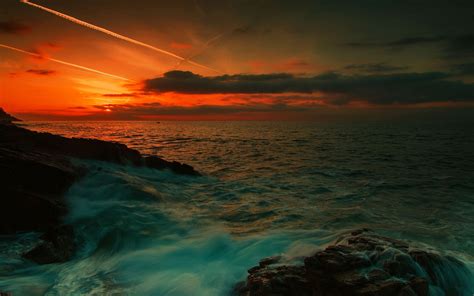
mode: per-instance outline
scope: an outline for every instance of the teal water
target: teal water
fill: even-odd
[[[368,227],[384,234],[410,241],[459,258],[474,271],[474,132],[470,125],[430,121],[406,124],[386,123],[331,124],[291,122],[125,122],[39,122],[26,124],[29,128],[69,136],[96,138],[121,142],[146,154],[156,155],[190,164],[206,176],[200,178],[186,177],[148,169],[123,167],[97,162],[79,161],[90,168],[90,173],[71,188],[67,195],[71,210],[67,219],[75,228],[82,247],[74,259],[68,263],[37,266],[23,260],[17,255],[35,239],[35,233],[6,241],[0,256],[0,290],[12,291],[19,295],[226,295],[236,282],[245,278],[247,270],[264,257],[282,253],[289,262],[324,246],[349,229]]]

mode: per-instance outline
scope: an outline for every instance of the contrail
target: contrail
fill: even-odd
[[[214,42],[226,35],[226,33],[222,33],[210,39],[206,42],[203,45],[200,50],[189,56],[188,56],[187,60],[188,60],[200,55]],[[182,60],[181,60],[175,65],[174,69],[175,69],[179,68],[184,61]]]
[[[60,64],[65,65],[79,69],[99,74],[118,79],[127,81],[131,81],[132,80],[123,77],[111,74],[97,70],[83,66],[71,63],[56,59],[47,57],[45,57],[37,53],[26,51],[21,49],[6,45],[0,43],[0,47],[12,50],[18,52],[26,54],[32,56],[40,58],[43,58]]]
[[[28,0],[20,0],[20,2],[40,9],[75,23],[86,27],[106,34],[125,41],[138,45],[175,58],[181,60],[179,61],[187,62],[192,65],[209,70],[215,72],[219,73],[219,71],[192,61],[168,51],[164,50],[142,42],[125,36],[95,25],[89,23],[49,8],[33,3]]]

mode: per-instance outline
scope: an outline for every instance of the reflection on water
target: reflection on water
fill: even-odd
[[[29,128],[69,136],[97,138],[121,142],[146,154],[153,154],[190,164],[207,176],[200,178],[190,178],[147,169],[127,168],[95,162],[82,162],[91,168],[91,173],[71,189],[68,195],[72,211],[67,220],[75,226],[83,247],[75,260],[65,264],[34,267],[12,255],[0,254],[0,259],[6,263],[0,270],[0,290],[33,291],[54,295],[68,292],[101,294],[105,291],[143,295],[181,295],[186,294],[217,295],[226,293],[234,283],[245,276],[246,270],[263,257],[285,252],[289,259],[305,254],[329,242],[348,228],[369,227],[389,235],[429,245],[457,256],[471,264],[474,260],[474,135],[470,129],[433,123],[402,125],[361,124],[357,125],[273,122],[107,122],[28,123]]]

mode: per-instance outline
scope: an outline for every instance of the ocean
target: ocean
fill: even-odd
[[[190,164],[205,176],[201,177],[179,176],[167,171],[122,166],[91,161],[75,160],[90,169],[90,173],[74,185],[66,195],[71,209],[66,221],[75,228],[81,247],[74,259],[64,264],[34,265],[21,259],[19,254],[36,240],[38,234],[28,233],[5,242],[0,257],[0,290],[12,291],[17,295],[226,295],[238,281],[244,280],[248,269],[265,257],[281,254],[289,262],[295,262],[332,242],[341,234],[349,230],[366,227],[385,235],[406,240],[441,253],[456,256],[474,272],[474,133],[471,125],[431,120],[406,123],[387,121],[349,123],[345,122],[102,122],[27,122],[22,125],[30,129],[72,137],[95,138],[123,143],[144,153]]]

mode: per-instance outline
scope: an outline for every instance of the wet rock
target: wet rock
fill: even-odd
[[[123,144],[93,139],[71,138],[67,138],[47,133],[41,133],[32,131],[13,125],[0,124],[0,145],[12,147],[20,147],[26,151],[33,151],[62,156],[66,156],[75,158],[105,161],[124,165],[143,166],[161,170],[168,169],[178,174],[197,176],[201,175],[191,166],[174,161],[168,161],[155,156],[143,157],[137,150],[129,148]]]
[[[81,176],[82,170],[72,165],[67,158],[36,152],[7,148],[0,146],[0,178],[2,182],[0,198],[0,207],[2,211],[2,221],[0,225],[0,234],[9,234],[21,231],[45,231],[60,224],[62,216],[66,214],[67,210],[63,195],[77,178]]]
[[[428,283],[425,279],[418,277],[414,277],[416,278],[412,278],[409,282],[409,285],[413,291],[416,295],[428,295],[429,293],[429,287]]]
[[[299,267],[293,266],[282,266],[270,269],[262,268],[252,270],[247,280],[246,284],[241,284],[236,288],[239,289],[235,292],[239,295],[299,295],[303,296],[307,295],[311,295],[311,288],[306,279],[304,270]]]
[[[402,291],[406,288],[410,289],[411,288],[401,281],[393,279],[388,280],[379,282],[370,283],[363,286],[354,291],[356,295],[366,296],[387,295],[400,295]],[[344,295],[350,295],[349,293]],[[351,290],[346,290],[349,291]]]
[[[122,144],[90,139],[67,138],[47,133],[40,133],[28,130],[11,123],[18,120],[7,114],[0,107],[0,178],[2,182],[0,188],[0,209],[2,209],[2,220],[0,224],[0,234],[14,234],[20,232],[26,232],[35,231],[44,233],[38,245],[30,251],[24,254],[25,258],[41,264],[67,261],[74,253],[75,245],[72,227],[62,225],[63,218],[67,213],[67,207],[64,197],[65,193],[75,181],[86,173],[86,169],[71,162],[71,158],[87,159],[111,162],[124,165],[143,166],[159,169],[169,169],[176,173],[196,176],[200,174],[190,166],[176,162],[170,162],[157,157],[143,157],[137,150],[131,149]]]
[[[50,229],[41,236],[42,242],[31,250],[22,255],[23,257],[39,264],[46,264],[60,262],[64,262],[70,259],[74,254],[76,247],[74,241],[74,235],[73,228],[68,225],[61,225],[61,226]]]
[[[466,266],[460,261],[450,257],[440,255],[428,250],[412,249],[410,245],[402,241],[378,235],[367,229],[362,229],[343,236],[332,245],[304,259],[304,265],[285,265],[277,264],[278,260],[270,260],[271,264],[261,264],[250,269],[247,279],[244,283],[239,283],[234,291],[236,295],[257,296],[270,295],[306,295],[337,296],[356,295],[373,296],[429,295],[429,286],[442,291],[449,295],[463,295],[473,289],[470,283],[472,276]],[[446,277],[456,269],[461,275],[455,278]],[[445,274],[440,275],[439,271],[446,267],[446,263],[450,267],[443,270]]]
[[[144,165],[148,167],[157,169],[161,170],[165,169],[169,169],[175,173],[179,174],[196,176],[200,176],[200,173],[195,170],[192,166],[174,161],[167,161],[158,157],[154,156],[144,157]]]
[[[472,284],[474,277],[468,268],[459,260],[451,256],[443,256],[439,254],[430,252],[425,252],[419,249],[410,250],[409,254],[413,259],[423,270],[427,274],[431,284],[440,289],[447,295],[464,295],[466,294],[464,282],[470,282],[471,284],[468,291],[472,294],[474,294],[474,284]]]
[[[271,256],[273,257],[268,257],[261,260],[260,259],[259,266],[260,268],[264,268],[272,264],[278,263],[281,259],[283,257],[279,256]]]

